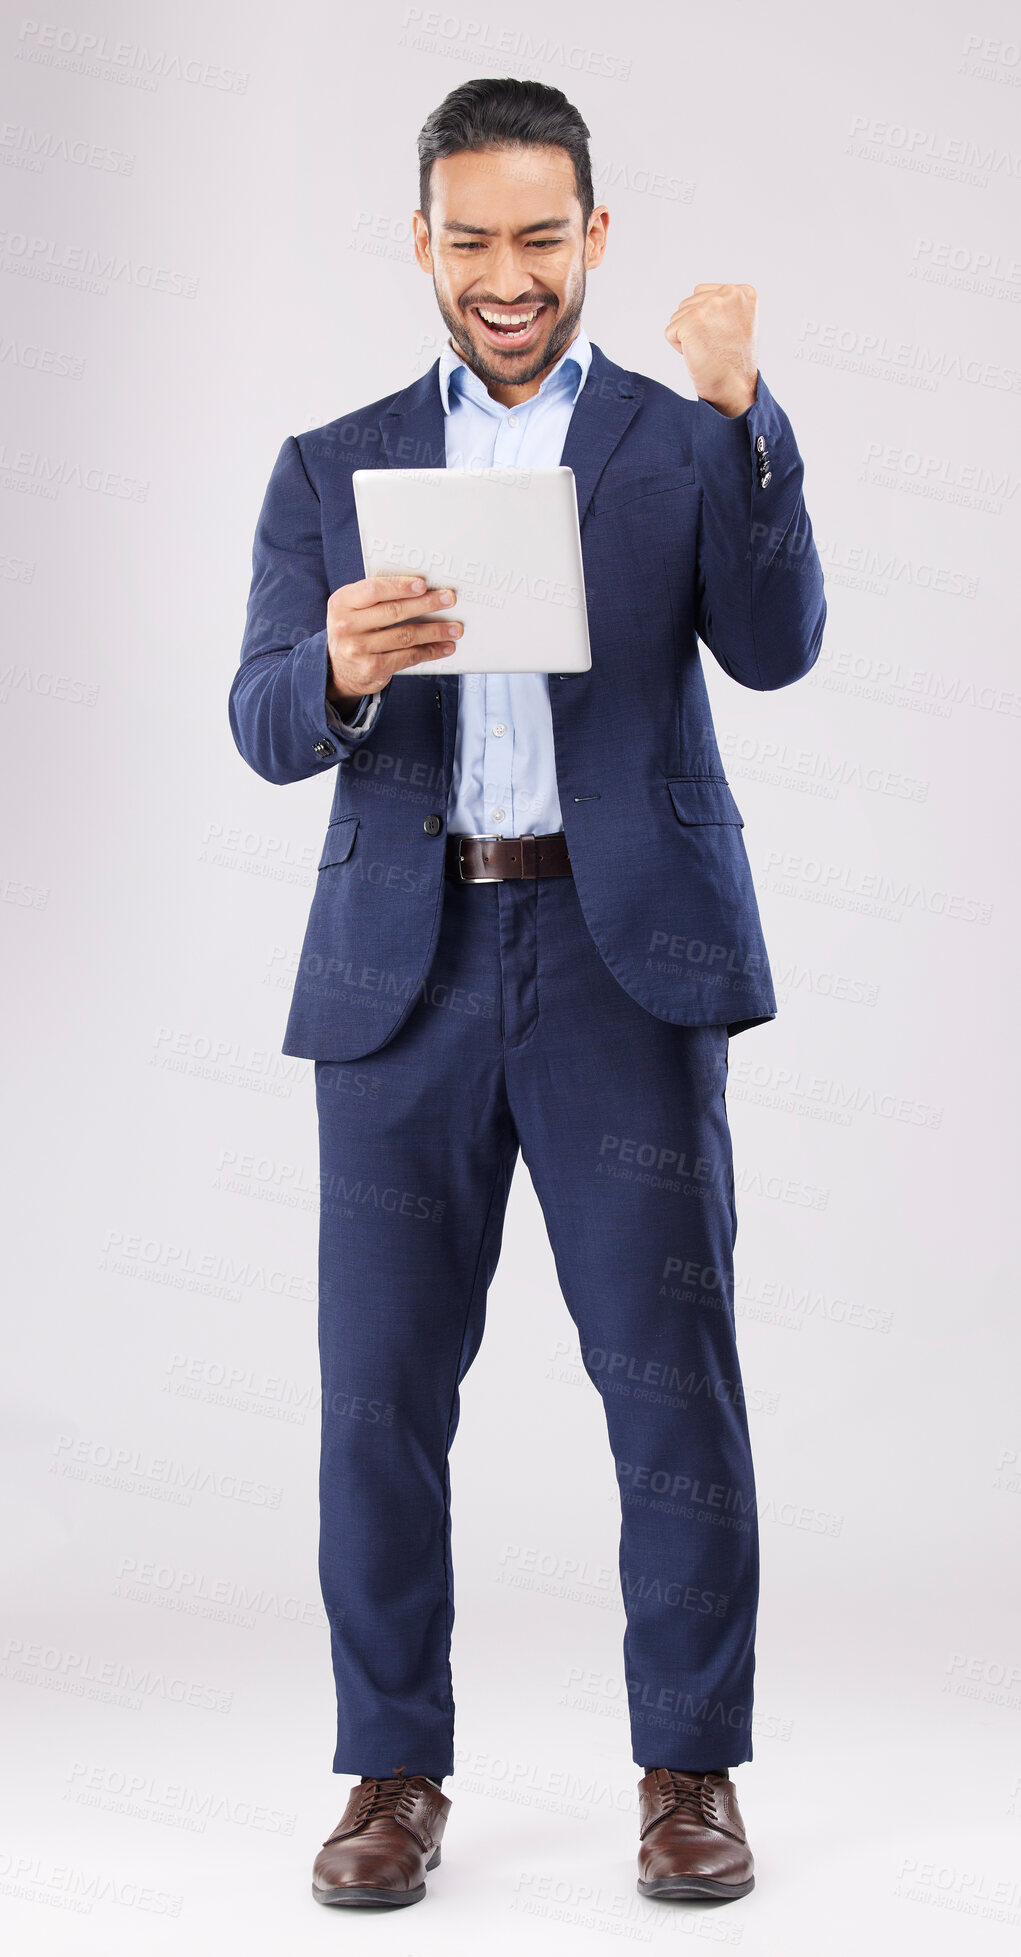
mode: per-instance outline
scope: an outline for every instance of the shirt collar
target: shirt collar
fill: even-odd
[[[480,406],[492,412],[507,412],[489,394],[484,384],[447,339],[439,357],[438,380],[444,412],[449,415],[452,406],[451,387],[454,402],[462,392]],[[582,327],[576,337],[541,383],[537,394],[529,400],[569,389],[574,403],[583,385],[591,362],[592,347]]]

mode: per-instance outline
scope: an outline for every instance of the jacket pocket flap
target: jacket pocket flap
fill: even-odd
[[[674,778],[667,783],[678,819],[685,824],[728,823],[743,826],[743,818],[727,782],[722,777],[707,777]]]
[[[322,870],[328,867],[344,862],[349,856],[352,849],[359,820],[358,815],[345,815],[335,819],[329,824],[318,869]]]

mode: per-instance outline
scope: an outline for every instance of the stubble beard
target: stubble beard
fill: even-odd
[[[509,373],[489,364],[486,356],[488,349],[480,351],[471,338],[460,315],[452,312],[436,291],[437,303],[453,344],[475,374],[486,384],[515,385],[535,379],[554,364],[574,337],[580,323],[585,294],[585,277],[583,271],[581,291],[577,300],[557,316],[544,346],[530,359]]]

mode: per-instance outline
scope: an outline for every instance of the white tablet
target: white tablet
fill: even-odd
[[[394,678],[442,672],[581,672],[592,666],[574,473],[568,466],[356,470],[352,479],[366,577],[407,571],[425,576],[430,587],[450,586],[457,593],[455,606],[421,614],[431,620],[460,619],[465,629],[452,654],[400,670]]]

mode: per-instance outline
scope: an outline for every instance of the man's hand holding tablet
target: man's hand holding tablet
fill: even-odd
[[[329,598],[327,612],[327,638],[330,668],[326,691],[328,698],[341,714],[354,708],[363,696],[377,693],[384,688],[395,671],[432,659],[448,657],[464,629],[460,622],[447,619],[430,623],[422,618],[422,611],[444,609],[455,602],[456,593],[449,588],[428,588],[424,577],[402,574],[364,578],[338,588]]]

